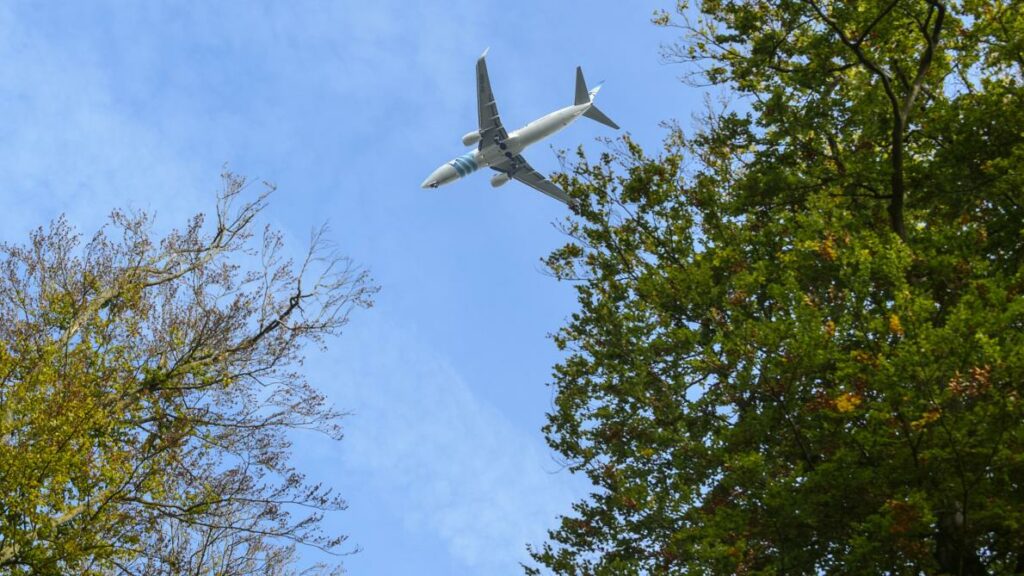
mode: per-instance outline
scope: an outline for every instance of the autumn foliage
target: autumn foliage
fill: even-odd
[[[863,2],[705,0],[699,6],[656,15],[656,23],[679,30],[684,39],[665,54],[697,71],[691,80],[728,87],[734,104],[710,107],[693,132],[671,127],[662,152],[652,156],[627,137],[595,162],[581,156],[562,182],[581,203],[580,216],[565,225],[571,241],[547,260],[552,272],[577,286],[580,309],[554,338],[568,355],[554,372],[555,402],[546,430],[550,442],[595,488],[534,552],[534,559],[559,574],[1015,574],[1024,572],[1024,176],[1024,10],[1014,2],[922,0]]]
[[[304,346],[340,332],[354,306],[367,306],[376,289],[363,271],[332,251],[322,232],[315,233],[303,259],[286,258],[280,234],[271,229],[255,234],[256,218],[266,204],[266,192],[245,202],[245,181],[229,174],[213,216],[197,215],[183,228],[157,238],[152,217],[115,211],[108,225],[85,243],[63,218],[34,232],[27,243],[0,246],[0,573],[13,575],[112,574],[283,574],[295,568],[294,547],[299,544],[343,554],[344,536],[320,531],[321,513],[345,507],[329,487],[307,482],[289,463],[289,431],[302,428],[340,437],[339,414],[296,370]]]

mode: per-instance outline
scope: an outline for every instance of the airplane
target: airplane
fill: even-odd
[[[528,164],[521,154],[525,148],[560,131],[582,115],[614,129],[620,128],[595,106],[593,101],[601,86],[588,90],[580,66],[576,70],[575,98],[573,104],[542,117],[508,134],[502,124],[491,88],[485,58],[489,50],[485,50],[476,63],[477,89],[478,129],[464,135],[462,141],[465,146],[477,145],[477,149],[456,158],[439,167],[421,184],[421,188],[435,188],[450,183],[483,167],[489,167],[499,173],[490,178],[492,187],[500,187],[513,178],[574,208],[574,202],[566,192],[548,180]]]

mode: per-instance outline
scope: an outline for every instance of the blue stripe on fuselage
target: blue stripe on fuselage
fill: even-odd
[[[459,177],[463,177],[467,174],[464,169],[460,163],[455,159],[448,163],[456,170]]]
[[[473,156],[474,156],[472,152],[454,159],[448,164],[454,167],[460,178],[463,177],[477,170],[479,167]]]

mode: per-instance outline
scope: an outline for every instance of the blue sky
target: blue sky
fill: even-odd
[[[350,502],[349,511],[328,518],[329,528],[346,533],[363,550],[345,561],[351,574],[517,574],[528,542],[538,543],[588,485],[560,468],[540,433],[553,393],[547,384],[559,354],[548,338],[576,308],[574,291],[543,274],[540,259],[566,240],[552,225],[568,214],[562,205],[515,182],[494,190],[483,173],[435,191],[417,187],[435,167],[464,151],[458,138],[475,127],[474,61],[487,46],[491,79],[503,120],[510,129],[572,102],[574,66],[582,65],[590,83],[607,82],[599,98],[601,109],[652,150],[664,136],[658,122],[675,118],[687,123],[703,94],[678,82],[682,69],[660,63],[657,48],[674,37],[648,23],[654,8],[672,8],[670,1],[449,1],[136,2],[99,0],[88,2],[0,2],[0,174],[5,209],[0,212],[0,239],[17,241],[63,212],[87,234],[95,230],[114,206],[156,211],[160,226],[177,225],[193,212],[211,209],[221,167],[278,185],[264,218],[285,231],[292,248],[301,249],[311,227],[327,220],[339,249],[370,269],[383,289],[373,310],[356,312],[348,331],[324,353],[311,352],[306,371],[339,408],[349,411],[344,442],[333,444],[313,435],[297,437],[296,462],[313,477],[334,484]],[[559,168],[552,147],[602,150],[595,138],[614,134],[597,123],[582,120],[525,155],[545,174]]]

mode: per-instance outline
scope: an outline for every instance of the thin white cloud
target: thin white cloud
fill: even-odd
[[[314,380],[329,389],[332,400],[354,413],[345,420],[346,436],[340,447],[341,469],[377,486],[387,507],[405,519],[407,530],[433,533],[445,541],[452,555],[477,574],[518,574],[518,563],[528,561],[525,544],[543,542],[546,531],[582,492],[582,480],[557,469],[539,431],[518,429],[498,408],[483,401],[445,360],[408,330],[389,325],[376,318],[359,318],[358,327],[346,334],[328,360],[319,359],[307,365]],[[321,443],[318,457],[329,457],[331,448]],[[388,553],[382,550],[365,550],[368,556]]]
[[[159,133],[135,121],[118,108],[110,83],[102,67],[88,54],[80,54],[57,48],[19,21],[11,5],[0,6],[0,59],[6,63],[0,69],[0,100],[4,107],[5,120],[0,135],[0,175],[5,209],[0,215],[0,229],[22,235],[25,228],[42,224],[62,212],[73,213],[82,229],[93,229],[114,206],[175,210],[174,206],[195,206],[186,200],[203,195],[202,183],[212,189],[217,178],[195,179],[193,166],[163,142]]]

